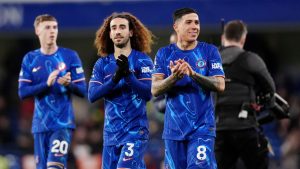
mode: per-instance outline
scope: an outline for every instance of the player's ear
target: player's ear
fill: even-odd
[[[110,39],[113,39],[111,32],[111,31],[110,29],[109,34]]]
[[[178,29],[178,25],[176,21],[173,25],[173,29],[174,29],[176,33]]]
[[[243,35],[240,41],[240,43],[243,47],[246,41],[246,35]]]
[[[131,38],[133,36],[133,32],[134,31],[130,30],[130,34],[129,34]]]
[[[36,26],[35,29],[35,33],[38,37],[40,31],[39,26]]]
[[[224,45],[225,41],[225,35],[223,33],[221,36],[221,44]]]

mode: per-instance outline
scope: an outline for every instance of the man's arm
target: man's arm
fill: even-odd
[[[103,84],[101,82],[91,79],[89,83],[88,94],[88,98],[91,103],[92,103],[108,94],[112,92],[117,84],[112,81],[112,79],[109,80]]]
[[[18,90],[18,94],[21,99],[24,99],[30,97],[35,96],[49,88],[49,85],[48,87],[47,83],[44,82],[36,85],[29,85],[31,84],[24,85],[20,85],[19,89]],[[21,82],[19,79],[19,83],[32,83],[30,82]]]
[[[76,95],[81,97],[85,97],[87,92],[87,86],[84,78],[82,79],[80,79],[76,81],[77,80],[72,81],[67,87],[72,91],[72,93],[76,94]]]
[[[223,92],[225,89],[225,82],[224,77],[218,76],[204,76],[197,73],[195,73],[190,77],[194,80],[204,88],[212,91],[219,92]]]
[[[130,82],[130,86],[131,85],[133,90],[138,93],[139,96],[147,101],[149,101],[151,98],[151,81],[150,77],[149,79],[142,80],[138,80],[133,73],[131,73],[124,79],[128,82]]]
[[[47,82],[43,82],[39,84],[33,85],[31,85],[31,80],[19,78],[19,86],[18,93],[20,98],[23,99],[27,98],[28,97],[35,96],[45,91],[46,90],[55,83],[57,76],[59,72],[58,70],[54,70],[48,77]]]
[[[181,64],[180,61],[175,61],[174,64],[171,60],[169,66],[170,67],[172,74],[168,77],[164,79],[164,75],[160,74],[153,74],[152,77],[152,86],[151,91],[152,95],[156,97],[162,94],[163,94],[172,88],[175,83],[183,77],[186,71],[186,65]]]
[[[187,73],[185,73],[189,76],[195,81],[202,87],[205,89],[217,92],[223,92],[225,89],[225,82],[224,77],[220,76],[204,76],[195,72],[187,62],[183,62],[182,64],[186,64],[187,66]]]
[[[67,87],[70,91],[78,96],[83,97],[86,95],[86,84],[84,76],[82,78],[71,81],[71,74],[72,73],[68,72],[63,76],[58,78],[57,82],[62,85]]]
[[[163,75],[153,74],[152,77],[152,84],[151,91],[152,95],[156,97],[165,93],[170,89],[171,89],[174,84],[176,83],[177,79],[173,76],[169,76],[168,78],[164,79]]]
[[[275,85],[274,81],[269,72],[263,60],[257,55],[253,53],[249,56],[247,58],[247,63],[245,68],[251,72],[255,78],[256,83],[257,83],[259,88],[259,92],[267,93],[271,93],[271,94],[275,93]]]

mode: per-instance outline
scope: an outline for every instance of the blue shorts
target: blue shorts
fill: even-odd
[[[217,169],[217,166],[214,153],[214,146],[215,138],[211,136],[203,136],[200,138],[196,138],[192,140],[184,140],[180,141],[174,140],[165,140],[165,169]]]
[[[146,167],[144,161],[144,154],[147,147],[148,141],[149,140],[136,140],[132,142],[128,142],[123,145],[104,146],[103,148],[102,165],[102,169],[114,169],[119,168],[142,169],[146,169]]]
[[[66,168],[67,164],[67,161],[68,153],[70,149],[73,130],[71,129],[59,129],[61,130],[45,132],[38,133],[34,133],[34,153],[36,164],[37,169],[45,169],[52,166],[53,168],[62,169]]]

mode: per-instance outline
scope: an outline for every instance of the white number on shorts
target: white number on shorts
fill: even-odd
[[[134,151],[133,149],[134,145],[133,143],[128,143],[126,144],[128,147],[129,152],[125,152],[125,155],[129,157],[133,155]]]
[[[197,152],[197,158],[200,160],[205,160],[206,158],[206,147],[204,146],[198,146],[197,149],[198,154]]]
[[[63,140],[64,141],[54,140],[52,144],[53,144],[53,146],[51,150],[51,152],[56,153],[67,154],[68,147],[68,143],[67,142]]]

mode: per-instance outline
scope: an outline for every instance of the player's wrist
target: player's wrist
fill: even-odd
[[[48,82],[46,82],[47,87],[50,87],[51,86],[51,82],[46,81]]]
[[[123,74],[126,78],[127,77],[130,75],[131,71],[129,69],[125,69],[123,72]]]
[[[172,79],[174,79],[176,81],[180,79],[181,79],[179,75],[175,74],[173,74],[171,75]]]
[[[119,70],[115,72],[112,78],[112,81],[115,83],[117,83],[121,80],[122,76],[120,71]]]
[[[191,72],[191,77],[195,77],[197,73],[194,71]]]

